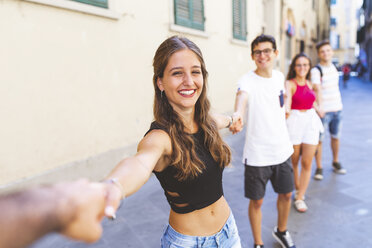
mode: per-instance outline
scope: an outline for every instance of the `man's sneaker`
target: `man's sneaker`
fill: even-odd
[[[288,231],[289,230],[285,231],[285,233],[284,234],[280,233],[279,232],[277,227],[275,227],[272,233],[273,237],[281,244],[282,248],[296,248],[296,247]]]
[[[334,172],[338,174],[346,174],[346,169],[343,168],[339,162],[333,162],[332,164]]]
[[[321,168],[317,168],[315,172],[314,179],[318,180],[322,180],[323,178],[323,169]]]
[[[254,244],[254,248],[264,248],[264,245],[258,245]]]

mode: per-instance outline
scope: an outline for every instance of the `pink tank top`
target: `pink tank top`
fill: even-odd
[[[291,109],[304,110],[311,109],[316,98],[315,92],[309,88],[307,84],[301,86],[294,80],[292,80],[296,83],[297,87],[297,88],[295,92],[292,97],[292,100]]]

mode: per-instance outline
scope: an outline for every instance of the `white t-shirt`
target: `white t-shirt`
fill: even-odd
[[[288,159],[293,152],[293,147],[290,140],[286,124],[284,104],[281,107],[280,100],[280,95],[284,93],[284,75],[277,70],[273,70],[271,78],[266,78],[259,76],[252,70],[240,78],[238,85],[238,89],[248,93],[247,114],[247,124],[245,142],[243,156],[243,163],[252,166],[268,166],[282,163]]]
[[[322,79],[318,68],[312,68],[311,73],[311,80],[313,84],[321,84],[322,103],[322,107],[325,112],[334,112],[342,110],[342,105],[341,96],[339,88],[339,77],[338,72],[335,66],[332,64],[329,66],[324,66],[320,65],[323,74]]]

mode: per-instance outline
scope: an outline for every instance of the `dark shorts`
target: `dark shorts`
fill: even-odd
[[[267,166],[255,166],[245,165],[245,197],[254,200],[258,200],[263,198],[265,194],[266,185],[269,179],[272,185],[275,192],[279,194],[284,194],[292,192],[294,189],[294,181],[293,170],[291,162],[291,156],[286,161],[280,164]]]

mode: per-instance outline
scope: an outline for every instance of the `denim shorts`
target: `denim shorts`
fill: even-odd
[[[320,141],[323,141],[325,132],[328,129],[332,138],[339,139],[341,135],[342,121],[342,112],[340,111],[336,111],[338,112],[327,112],[323,118],[321,119],[324,126],[324,132],[320,134]]]
[[[209,236],[190,236],[181,234],[176,231],[168,224],[161,240],[161,248],[217,248],[241,248],[241,244],[240,239],[234,217],[231,211],[230,216],[222,228],[219,232],[213,235]]]

